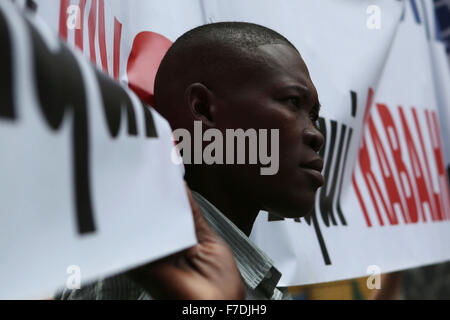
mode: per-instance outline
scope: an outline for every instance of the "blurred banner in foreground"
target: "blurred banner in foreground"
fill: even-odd
[[[113,274],[162,257],[194,245],[196,241],[191,213],[180,168],[171,161],[173,145],[171,129],[164,119],[141,102],[134,94],[91,66],[80,53],[75,54],[49,30],[36,19],[25,20],[9,1],[0,1],[0,69],[2,73],[0,91],[1,102],[0,113],[0,200],[1,206],[0,231],[0,299],[44,298],[66,285],[72,290],[98,277]]]
[[[450,87],[449,70],[443,45],[439,40],[432,2],[428,0],[374,1],[324,0],[320,1],[230,0],[192,0],[188,1],[136,0],[131,1],[109,0],[34,0],[36,12],[70,45],[78,48],[104,71],[127,85],[149,104],[153,102],[153,81],[159,62],[172,41],[186,31],[201,24],[228,20],[254,22],[275,29],[293,42],[302,54],[318,91],[323,109],[321,125],[326,136],[326,147],[321,151],[326,161],[324,173],[328,182],[318,193],[314,212],[308,218],[281,221],[269,213],[261,213],[252,232],[252,239],[272,257],[283,274],[282,285],[297,285],[337,280],[393,271],[443,261],[450,260],[450,213],[448,179],[446,173],[450,158],[448,143],[450,136]]]

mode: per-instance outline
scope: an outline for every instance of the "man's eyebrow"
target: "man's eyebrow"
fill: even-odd
[[[283,87],[283,89],[293,89],[299,92],[302,96],[302,98],[309,98],[311,93],[311,90],[306,86],[301,85],[297,84],[291,84],[293,85],[288,85]],[[320,101],[318,101],[313,105],[312,110],[313,110],[317,112],[318,115],[321,109],[321,105]]]
[[[293,89],[297,91],[301,94],[305,96],[309,96],[310,92],[309,88],[305,86],[301,85],[300,85],[294,84],[296,85],[288,85],[281,87],[284,89]]]

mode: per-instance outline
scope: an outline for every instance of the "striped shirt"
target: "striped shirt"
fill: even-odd
[[[276,286],[282,274],[275,268],[271,259],[260,249],[238,228],[213,205],[198,193],[192,191],[193,196],[208,223],[212,228],[230,247],[234,256],[243,281],[246,288],[246,300],[264,300],[271,299],[275,300],[286,299],[291,299],[289,294],[287,288],[277,288]],[[56,299],[62,299],[77,300],[81,299],[96,300],[148,300],[152,297],[137,284],[122,274],[108,278],[99,280],[78,290],[64,290]]]

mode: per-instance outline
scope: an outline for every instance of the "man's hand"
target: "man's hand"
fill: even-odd
[[[188,187],[186,187],[193,214],[198,244],[188,249],[129,272],[132,279],[136,281],[156,299],[179,299],[196,300],[200,299],[211,300],[232,300],[245,298],[245,290],[232,253],[227,245],[209,226],[203,217],[201,212],[194,200]]]

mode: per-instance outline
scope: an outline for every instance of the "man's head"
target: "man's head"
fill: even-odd
[[[270,129],[279,129],[279,169],[276,175],[260,175],[260,165],[206,165],[186,167],[188,183],[195,182],[196,174],[207,172],[212,184],[221,184],[221,191],[240,197],[262,210],[267,210],[285,217],[297,217],[306,215],[313,207],[316,189],[324,183],[320,172],[323,164],[317,153],[323,144],[324,138],[315,125],[319,110],[318,96],[306,66],[297,50],[287,39],[270,29],[250,23],[227,22],[201,26],[186,33],[175,42],[162,61],[155,80],[155,107],[170,123],[173,129],[184,128],[193,133],[193,121],[202,121],[204,130],[212,128],[220,130],[225,138],[226,129]],[[269,142],[268,149],[272,151],[277,150]],[[246,149],[246,160],[250,150]]]

